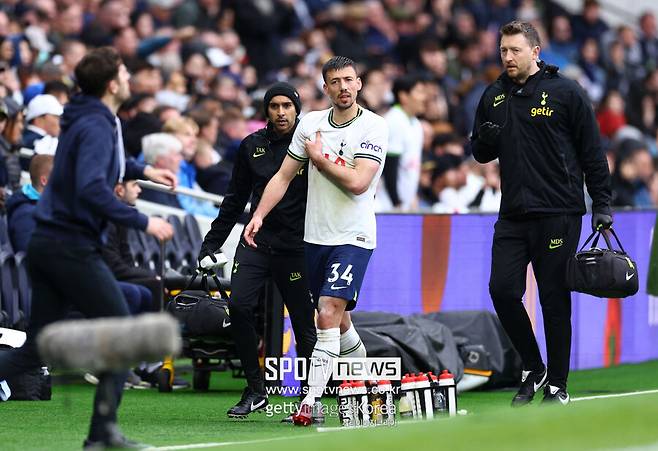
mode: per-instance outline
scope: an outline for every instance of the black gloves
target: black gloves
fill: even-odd
[[[501,127],[494,123],[488,121],[483,123],[482,123],[478,131],[479,139],[486,144],[492,146],[498,144],[499,136],[501,131]]]
[[[210,256],[210,257],[213,262],[213,263],[217,263],[217,260],[214,254],[214,252],[209,249],[209,248],[202,245],[199,253],[197,259],[197,267],[201,267],[201,262],[205,257]]]
[[[592,215],[592,230],[595,231],[602,229],[609,229],[613,222],[612,216],[603,213],[599,213],[593,212]]]

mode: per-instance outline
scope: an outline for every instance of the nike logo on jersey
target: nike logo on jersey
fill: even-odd
[[[549,245],[549,249],[552,250],[562,246],[564,244],[563,239],[559,238],[555,239],[551,239]]]
[[[494,108],[501,104],[505,99],[505,94],[500,94],[494,98],[493,106]]]
[[[635,274],[635,273],[628,274],[630,273],[626,272],[626,281],[630,280]]]
[[[231,324],[230,318],[227,322],[227,320],[225,317],[222,324],[222,328],[226,328],[230,326]]]
[[[299,280],[302,278],[301,273],[297,272],[292,272],[290,275],[290,276],[289,280],[292,282]]]
[[[255,158],[265,155],[266,151],[267,150],[263,147],[256,147],[255,151],[252,156]]]
[[[264,399],[261,400],[261,401],[256,404],[255,405],[252,401],[251,406],[251,411],[253,411],[261,407],[265,404],[266,400]]]
[[[335,286],[335,284],[332,284],[330,288],[333,290],[338,290],[348,288],[347,286]]]

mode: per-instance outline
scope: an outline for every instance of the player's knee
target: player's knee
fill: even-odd
[[[328,305],[322,307],[318,310],[317,325],[319,329],[323,329],[334,328],[339,327],[342,317],[342,311],[334,306],[332,305]]]

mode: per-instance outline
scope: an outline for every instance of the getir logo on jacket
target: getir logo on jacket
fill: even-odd
[[[540,103],[541,107],[535,107],[531,108],[530,113],[532,117],[541,116],[551,117],[554,111],[554,110],[547,106],[547,101],[548,95],[546,92],[542,92],[542,99]]]

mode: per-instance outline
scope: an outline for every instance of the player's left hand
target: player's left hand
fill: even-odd
[[[258,216],[254,215],[246,227],[243,236],[247,244],[252,247],[257,248],[257,245],[254,238],[260,229],[262,225],[262,219]]]
[[[610,215],[603,213],[594,212],[592,215],[592,231],[598,231],[604,229],[609,229],[613,223],[613,219]]]
[[[320,159],[325,158],[322,154],[322,147],[321,132],[318,130],[315,135],[315,141],[306,140],[305,145],[305,149],[307,154],[311,160],[315,163]]]
[[[175,189],[177,185],[177,177],[174,173],[167,169],[161,169],[155,168],[151,166],[147,166],[144,170],[144,176],[150,180],[154,182],[163,184]]]

